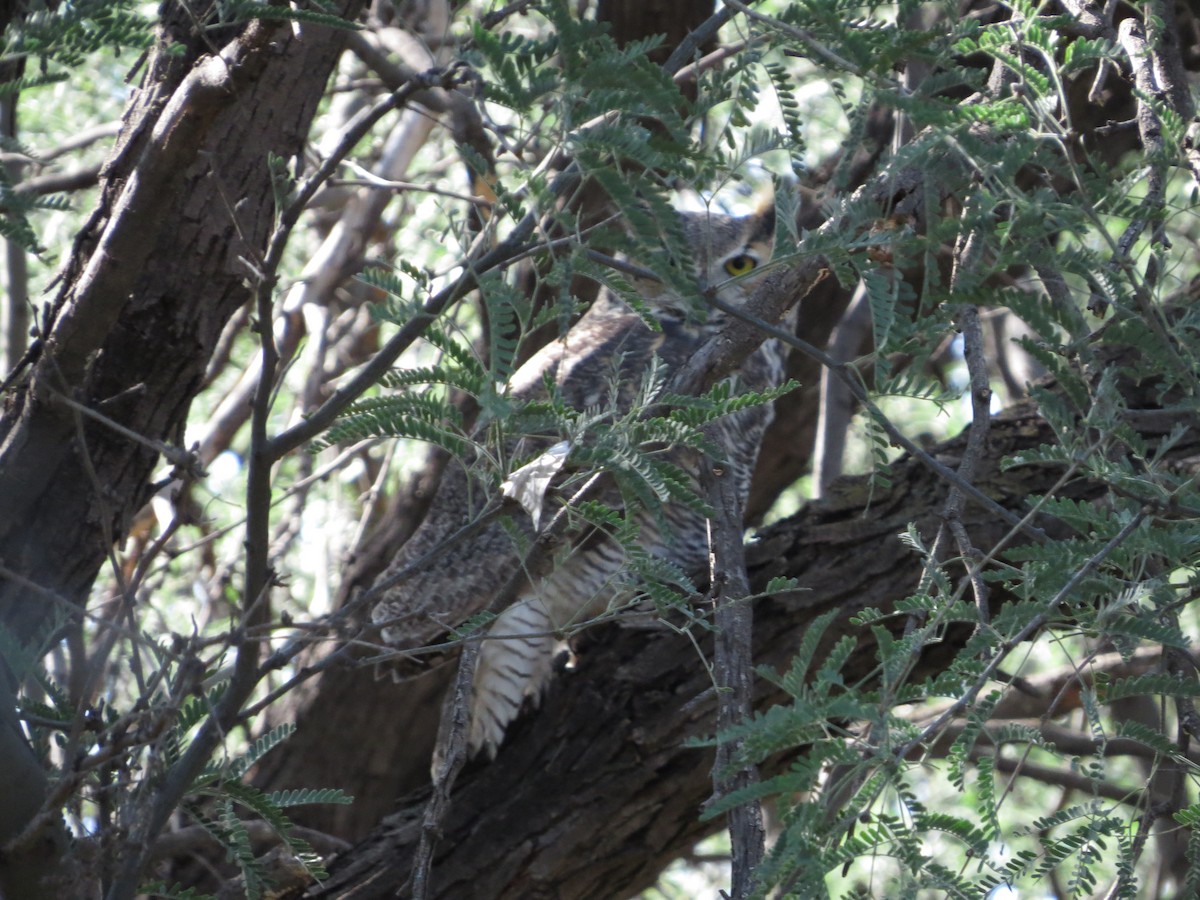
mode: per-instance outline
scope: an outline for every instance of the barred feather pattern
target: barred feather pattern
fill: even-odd
[[[372,613],[386,642],[403,650],[426,646],[489,605],[496,591],[516,576],[524,579],[517,600],[492,622],[483,642],[475,677],[468,740],[471,751],[495,754],[507,728],[528,700],[536,702],[552,674],[553,650],[562,631],[632,597],[633,587],[622,548],[611,539],[578,536],[578,542],[545,578],[521,576],[521,556],[511,532],[495,521],[447,547],[444,542],[481,513],[486,501],[462,464],[453,463],[444,476],[426,521],[379,578],[389,580],[404,569],[417,569],[386,591]],[[691,304],[656,285],[638,286],[662,329],[655,332],[613,295],[605,292],[563,337],[542,349],[513,375],[508,389],[516,399],[544,398],[548,379],[566,403],[580,410],[611,403],[624,412],[631,406],[644,373],[656,355],[669,374],[681,366],[723,325],[723,315],[715,312],[704,322],[696,322]],[[739,271],[768,261],[774,243],[774,209],[742,217],[684,214],[683,225],[696,257],[698,281],[710,284],[728,283],[731,259]],[[669,503],[656,516],[649,511],[638,514],[640,548],[689,572],[703,571],[709,554],[704,516],[683,504]],[[716,439],[744,502],[763,435],[774,414],[769,405],[757,405],[718,419]],[[769,339],[733,375],[737,391],[762,391],[782,383],[786,348]],[[675,446],[667,456],[698,485],[700,457],[694,450]],[[754,278],[740,278],[719,289],[723,299],[735,304],[754,288]],[[597,498],[614,509],[621,509],[620,493],[610,485]],[[513,523],[526,543],[535,536],[527,520]],[[615,383],[619,396],[608,396]]]

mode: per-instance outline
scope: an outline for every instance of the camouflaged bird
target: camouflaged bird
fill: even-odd
[[[769,261],[774,247],[774,204],[753,214],[739,217],[702,213],[681,213],[683,233],[694,260],[697,289],[693,297],[682,296],[663,283],[640,280],[637,289],[662,330],[655,331],[611,292],[605,291],[567,333],[538,352],[512,376],[507,393],[515,400],[546,399],[549,383],[563,403],[575,409],[610,408],[617,414],[628,412],[655,357],[669,375],[679,369],[723,324],[726,315],[714,310],[696,316],[702,290],[715,286],[721,298],[735,305],[748,297],[758,279],[744,277]],[[516,600],[492,622],[477,663],[468,733],[469,751],[494,753],[526,698],[536,701],[551,675],[556,637],[564,629],[631,598],[636,586],[628,575],[625,554],[619,543],[594,531],[569,535],[568,552],[557,554],[554,569],[543,578],[524,576]],[[404,650],[428,645],[488,605],[505,584],[521,570],[522,556],[511,530],[517,529],[526,547],[534,534],[529,517],[517,515],[507,529],[497,520],[439,549],[407,577],[387,589],[371,614],[386,642]],[[476,518],[486,505],[485,490],[454,460],[445,473],[426,520],[380,577],[383,583],[424,557]],[[680,502],[668,502],[659,512],[637,511],[640,548],[692,574],[705,569],[709,555],[704,515]],[[714,429],[719,449],[744,502],[764,431],[774,415],[770,406],[759,404],[721,418]],[[771,339],[745,360],[733,376],[738,393],[778,387],[784,375],[785,349]],[[693,448],[669,447],[666,459],[685,471],[695,488],[698,484],[700,456]],[[609,482],[594,498],[617,510],[622,509],[621,493]],[[562,437],[546,436],[540,445],[510,448],[510,457],[526,456]]]

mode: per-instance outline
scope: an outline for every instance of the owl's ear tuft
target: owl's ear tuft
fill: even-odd
[[[756,221],[755,228],[748,238],[750,243],[773,241],[776,228],[776,209],[772,192],[750,217]]]

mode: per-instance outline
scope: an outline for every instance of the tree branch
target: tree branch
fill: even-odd
[[[730,729],[749,720],[753,706],[753,616],[744,555],[742,502],[732,475],[706,458],[701,463],[701,485],[715,514],[708,520],[710,556],[710,594],[714,608],[714,679],[717,696],[717,743],[713,772],[713,801],[758,783],[757,767],[740,759],[745,740],[725,735]],[[757,801],[749,801],[731,808],[727,814],[732,860],[731,898],[738,900],[749,897],[754,887],[754,872],[765,852],[765,834],[761,806]]]
[[[586,630],[577,639],[577,669],[555,680],[536,714],[521,717],[510,728],[497,763],[470,763],[459,777],[434,863],[436,897],[458,897],[464,892],[498,898],[526,897],[542,888],[573,896],[625,896],[651,884],[664,864],[717,825],[698,822],[698,812],[712,791],[706,776],[714,755],[685,745],[687,739],[705,736],[716,714],[717,696],[687,637],[674,631],[625,628],[619,622]],[[946,495],[943,478],[916,459],[904,458],[893,465],[891,488],[869,490],[861,478],[838,481],[828,497],[764,532],[746,549],[750,589],[759,592],[773,576],[797,577],[801,589],[755,603],[754,660],[759,665],[786,667],[806,627],[820,614],[836,609],[837,617],[822,641],[822,652],[847,633],[858,641],[843,676],[848,680],[870,677],[877,661],[870,631],[848,624],[865,607],[887,608],[915,586],[914,557],[895,537],[912,522],[920,533],[934,533]],[[390,896],[405,885],[419,832],[423,795],[408,801],[350,853],[333,863],[331,880],[308,896],[365,898]],[[1001,458],[1049,440],[1052,430],[1026,406],[994,419],[973,481],[991,502],[1020,517],[1030,496],[1055,488],[1059,473],[1047,467],[999,468]],[[987,508],[970,503],[962,510],[963,524],[981,546],[993,546],[1009,534],[1008,526]],[[930,677],[953,658],[956,641],[949,635],[914,661],[914,680]],[[1183,459],[1200,450],[1200,438],[1193,433],[1170,452]],[[1102,494],[1101,487],[1075,482],[1064,493],[1079,499]],[[781,698],[760,679],[755,686],[755,706]],[[964,436],[935,450],[941,458],[962,455]],[[996,584],[986,598],[993,611],[1010,598]],[[400,706],[392,716],[420,713]]]

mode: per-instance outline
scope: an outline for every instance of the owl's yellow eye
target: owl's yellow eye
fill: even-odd
[[[756,268],[758,264],[758,260],[754,257],[748,254],[738,254],[725,261],[724,266],[725,271],[731,276],[739,276],[744,275]]]

